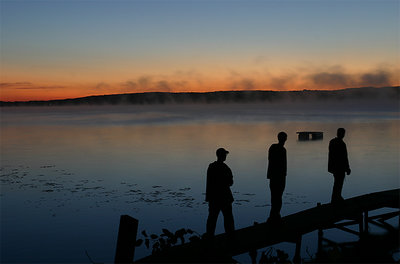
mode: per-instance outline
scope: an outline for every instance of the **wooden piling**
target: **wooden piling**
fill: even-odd
[[[323,229],[318,229],[318,246],[317,250],[319,253],[322,249],[323,237]]]
[[[256,249],[253,249],[249,251],[249,255],[251,259],[251,263],[254,264],[258,263],[257,262],[257,254],[258,256],[257,251]]]
[[[301,263],[301,247],[302,237],[300,234],[297,239],[296,244],[295,254],[293,260],[294,263]]]
[[[323,230],[324,229],[320,228],[318,230],[318,251],[319,253],[321,249],[322,250],[323,233]],[[318,202],[317,205],[317,207],[320,207],[321,205],[322,204]]]
[[[362,234],[363,236],[364,230],[364,223],[363,214],[362,211],[358,217],[359,227],[359,235],[361,239]]]
[[[364,231],[367,235],[369,230],[368,225],[368,211],[365,211],[364,214]]]
[[[121,215],[118,235],[116,252],[115,259],[114,263],[133,263],[134,254],[135,250],[136,239],[138,227],[138,220],[127,215]]]

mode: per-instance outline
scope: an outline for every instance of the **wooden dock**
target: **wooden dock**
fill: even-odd
[[[368,212],[374,210],[382,208],[400,208],[400,189],[394,189],[392,190],[378,192],[347,199],[339,205],[325,204],[283,217],[283,222],[279,226],[266,223],[262,223],[237,230],[229,236],[226,234],[220,234],[211,239],[203,239],[181,245],[175,246],[161,252],[137,260],[138,263],[173,262],[189,262],[193,263],[208,262],[225,261],[233,256],[263,248],[282,242],[292,242],[296,243],[296,254],[295,258],[299,258],[302,235],[317,230],[321,230],[334,227],[354,233],[361,234],[367,230],[368,223],[377,217],[368,218]],[[359,232],[348,229],[343,225],[335,224],[343,220],[351,220],[352,224],[359,224]],[[392,217],[400,214],[396,211]]]

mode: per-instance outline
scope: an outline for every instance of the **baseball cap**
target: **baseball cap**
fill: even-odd
[[[218,148],[216,152],[217,157],[218,156],[223,154],[227,154],[230,152],[223,148]]]

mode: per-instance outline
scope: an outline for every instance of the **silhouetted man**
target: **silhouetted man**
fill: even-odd
[[[345,128],[338,128],[337,133],[337,137],[331,140],[329,144],[328,170],[328,171],[333,174],[334,178],[334,184],[332,194],[331,203],[336,203],[344,200],[341,194],[345,176],[345,173],[350,174],[351,172],[349,165],[347,150],[346,145],[343,140],[345,133]]]
[[[287,160],[286,149],[283,147],[287,139],[287,134],[284,132],[280,132],[278,135],[278,143],[270,146],[268,154],[268,164],[267,177],[270,181],[269,185],[271,192],[271,209],[269,218],[267,222],[279,222],[281,219],[280,211],[282,206],[282,197],[285,187],[287,171]]]
[[[224,224],[225,232],[228,233],[234,231],[234,221],[232,211],[233,196],[230,188],[233,184],[233,177],[231,169],[224,163],[229,152],[223,148],[219,148],[216,152],[217,160],[209,165],[207,172],[206,195],[206,200],[209,204],[209,213],[207,221],[207,235],[210,237],[214,236],[218,216],[220,211],[222,211],[224,218]]]

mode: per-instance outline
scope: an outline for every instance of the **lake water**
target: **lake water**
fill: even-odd
[[[334,178],[327,171],[328,142],[335,136],[337,127],[346,127],[346,138],[352,174],[346,178],[342,195],[347,198],[372,192],[399,188],[399,128],[400,122],[398,108],[385,109],[355,108],[351,106],[341,108],[305,105],[291,108],[273,105],[239,104],[233,105],[110,106],[1,108],[1,196],[1,262],[81,263],[90,262],[87,254],[96,262],[113,262],[120,215],[126,214],[139,219],[139,232],[160,234],[163,227],[173,231],[185,227],[204,234],[208,208],[204,200],[206,168],[215,158],[215,150],[221,146],[230,151],[226,162],[234,173],[233,191],[235,200],[233,207],[236,229],[267,220],[270,207],[270,196],[266,178],[267,150],[275,142],[277,133],[284,130],[287,134],[288,172],[282,216],[315,206],[317,202],[329,203]],[[298,141],[296,131],[324,131],[324,139],[316,141]],[[311,233],[303,244],[303,257],[307,251],[315,254],[316,236]],[[142,245],[136,251],[136,259],[151,253]],[[351,235],[331,231],[336,240],[346,240]],[[223,232],[222,214],[217,222],[217,233]],[[290,251],[294,246],[282,245]],[[245,261],[251,261],[243,256],[239,257]]]

